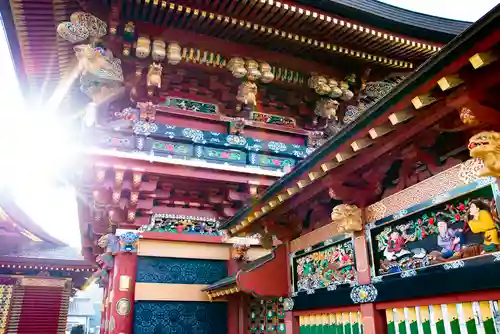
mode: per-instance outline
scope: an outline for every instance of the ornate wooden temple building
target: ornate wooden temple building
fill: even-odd
[[[91,262],[87,261],[73,249],[49,235],[37,225],[33,223],[25,213],[2,191],[0,198],[0,334],[30,334],[37,333],[44,334],[65,333],[69,300],[70,296],[85,283],[95,269],[95,265]]]
[[[76,175],[83,256],[101,267],[86,284],[96,281],[105,289],[101,333],[296,333],[300,330],[345,333],[383,333],[384,313],[372,300],[375,282],[382,275],[392,275],[380,282],[388,292],[391,279],[406,275],[411,288],[414,277],[402,269],[399,258],[411,259],[406,242],[395,241],[386,263],[381,262],[385,247],[370,260],[363,229],[382,241],[390,209],[379,202],[466,159],[465,138],[485,123],[472,105],[459,114],[475,124],[463,125],[451,112],[463,106],[445,104],[472,82],[493,88],[494,80],[464,66],[470,56],[487,50],[497,36],[474,32],[486,21],[468,30],[443,51],[443,46],[466,29],[470,24],[410,12],[375,1],[299,1],[247,0],[187,1],[75,0],[44,2],[13,0],[1,10],[27,99],[48,99],[64,95],[64,108],[83,111],[81,162]],[[400,295],[385,297],[380,302],[399,301],[389,310],[415,307],[404,302],[408,287],[403,287]],[[433,87],[445,66],[454,77],[444,81],[442,91]],[[417,258],[422,263],[431,256],[426,245],[420,245]],[[347,219],[358,225],[352,242],[352,226],[348,224],[342,232],[337,229]],[[407,195],[406,203],[397,213],[423,200]],[[477,58],[487,66],[495,56]],[[470,54],[473,47],[486,37],[486,43]],[[362,209],[366,212],[364,221],[355,221]],[[397,229],[400,237],[414,232]],[[470,282],[455,283],[466,290]],[[413,259],[407,264],[417,273]],[[339,215],[330,218],[334,206]],[[372,211],[382,216],[369,219]],[[414,108],[405,102],[414,98]]]
[[[286,301],[288,333],[499,333],[499,257],[498,178],[500,174],[498,149],[500,109],[498,98],[499,74],[500,7],[497,7],[456,38],[338,134],[330,139],[291,171],[221,226],[231,237],[259,233],[264,236],[275,236],[288,247],[289,297]]]

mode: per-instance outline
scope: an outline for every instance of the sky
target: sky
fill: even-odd
[[[476,0],[472,2],[464,0],[379,0],[382,2],[395,6],[401,7],[406,9],[431,15],[460,20],[473,22],[477,20],[499,3],[499,0]]]
[[[32,156],[38,158],[30,161],[29,157],[16,157],[22,164],[16,171],[34,172],[31,176],[17,175],[15,171],[0,170],[0,175],[8,179],[0,179],[0,184],[4,181],[10,181],[15,178],[17,184],[22,186],[13,188],[14,196],[17,204],[39,225],[43,227],[46,232],[72,246],[80,248],[80,238],[74,189],[66,186],[56,186],[49,180],[44,180],[36,175],[38,165],[46,159],[38,146],[33,143],[22,143],[28,145],[32,144],[35,149]],[[6,132],[5,127],[15,127],[15,123],[5,123],[5,117],[22,112],[23,99],[16,75],[9,48],[6,39],[5,31],[1,23],[0,28],[0,71],[1,75],[0,86],[0,111],[3,122],[2,135]],[[5,150],[6,146],[13,144],[11,139],[0,138],[0,151],[2,151],[2,163],[1,167],[5,167],[5,152],[12,152],[12,150]],[[40,126],[40,135],[44,136],[47,131],[54,132],[49,128]],[[18,130],[18,136],[25,136]]]
[[[37,223],[53,236],[75,247],[80,247],[80,238],[74,189],[69,186],[56,186],[48,180],[44,180],[33,175],[23,182],[24,186],[15,189],[15,197],[18,204]],[[472,3],[462,0],[382,0],[386,3],[427,14],[468,21],[475,21],[496,5],[499,0],[476,0]],[[14,124],[6,123],[4,118],[20,111],[18,107],[23,104],[22,97],[15,73],[9,49],[7,45],[3,24],[0,33],[0,72],[2,76],[0,83],[0,113],[2,113],[2,125],[15,128]],[[23,170],[36,170],[37,163],[44,160],[43,151],[38,156],[38,161],[24,159]],[[0,170],[0,174],[16,180],[23,179],[23,174],[17,177]],[[42,130],[41,135],[48,133],[42,131],[51,131],[50,127],[44,129],[40,126]],[[2,149],[2,144],[10,140],[0,140],[0,149]],[[6,159],[2,152],[2,160]]]

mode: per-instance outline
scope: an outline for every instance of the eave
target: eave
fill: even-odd
[[[364,22],[367,24],[414,37],[439,43],[447,43],[468,28],[473,23],[462,21],[449,19],[415,12],[374,0],[325,0],[321,1],[313,0],[297,0],[298,3],[309,5],[323,11],[335,13],[346,18]]]
[[[236,274],[224,278],[212,284],[203,290],[208,296],[210,300],[212,300],[240,292],[248,293],[255,296],[266,297],[281,297],[288,294],[287,273],[288,260],[285,246],[281,245],[273,249],[271,253],[244,265]]]
[[[23,269],[48,270],[70,272],[80,273],[81,272],[92,272],[96,267],[91,263],[84,260],[71,260],[57,259],[35,258],[4,256],[0,256],[0,268]]]
[[[57,92],[56,100],[62,100],[65,96],[67,91],[73,89],[72,73],[75,67],[76,62],[72,45],[62,40],[57,34],[55,28],[61,22],[65,20],[74,12],[80,8],[76,0],[52,1],[40,3],[36,1],[12,0],[2,2],[1,12],[18,79],[21,85],[22,92],[26,100],[38,104],[42,103],[54,97],[55,92]]]
[[[409,68],[413,66],[412,59],[418,64],[439,50],[441,45],[397,34],[371,26],[367,26],[362,22],[352,21],[304,6],[264,0],[250,3],[242,1],[197,2],[189,6],[180,1],[164,1],[148,2],[140,5],[132,0],[122,1],[120,10],[124,15],[120,19],[151,23],[147,33],[157,38],[162,38],[169,29],[177,29],[188,30],[220,39],[256,46],[260,45],[268,49],[281,50],[285,47],[288,53],[293,53],[301,57],[314,54],[321,55],[323,61],[327,61],[327,57],[338,56],[376,64],[384,67]],[[109,11],[109,2],[105,0],[96,0],[85,9],[96,15],[103,14],[103,8]],[[328,36],[315,34],[314,31],[328,31]]]
[[[7,219],[9,221],[18,229],[20,228],[24,230],[26,237],[34,241],[40,241],[49,243],[58,246],[66,246],[65,243],[53,237],[46,232],[31,219],[13,200],[7,190],[3,189],[0,195],[0,209],[3,209]]]
[[[423,96],[437,87],[440,79],[454,74],[464,66],[470,66],[469,59],[477,53],[488,51],[499,42],[500,38],[499,26],[500,6],[497,6],[474,25],[447,45],[443,50],[420,67],[416,72],[401,83],[388,94],[353,122],[296,166],[290,173],[280,179],[263,193],[259,200],[243,208],[231,219],[220,227],[229,230],[230,235],[237,235],[283,203],[307,189],[315,188],[320,189],[324,188],[325,175],[355,156],[365,161],[370,157],[363,151],[356,152],[354,146],[356,139],[373,137],[370,132],[378,126],[390,123],[394,124],[392,116],[398,124],[402,124],[408,119],[396,113],[410,112],[410,118],[415,116],[416,111],[421,112],[423,107],[437,101],[424,101]],[[429,121],[443,113],[453,110],[451,106],[444,105],[449,110],[437,109],[434,116],[428,117]],[[299,206],[299,201],[286,202],[288,207]],[[391,143],[392,147],[398,143]],[[363,130],[369,133],[363,134]]]

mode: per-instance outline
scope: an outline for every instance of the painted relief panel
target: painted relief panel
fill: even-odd
[[[416,274],[416,271],[428,267],[436,267],[441,265],[446,269],[456,268],[465,266],[464,260],[479,259],[492,260],[499,256],[498,252],[500,243],[498,233],[500,220],[498,214],[495,198],[497,186],[478,182],[463,190],[473,190],[466,193],[457,188],[453,191],[439,196],[430,201],[402,211],[392,216],[386,221],[371,224],[369,234],[371,241],[375,275],[383,275],[401,273],[401,275]]]
[[[150,224],[139,227],[139,231],[154,232],[164,232],[184,234],[198,234],[216,236],[221,234],[217,229],[217,221],[213,219],[198,217],[179,216],[170,214],[153,214],[151,218]]]
[[[295,292],[309,291],[347,283],[355,282],[354,248],[351,239],[344,239],[334,243],[326,242],[321,244],[322,247],[306,252],[298,252],[292,260]]]

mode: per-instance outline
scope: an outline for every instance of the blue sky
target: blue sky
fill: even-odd
[[[475,21],[477,20],[499,3],[498,0],[476,0],[472,2],[463,0],[381,0],[381,1],[392,5],[427,14],[460,20],[469,21]]]
[[[23,175],[15,176],[0,170],[4,177],[22,181],[23,186],[16,189],[16,199],[19,205],[40,225],[49,233],[75,247],[80,247],[80,239],[74,190],[69,187],[56,187],[49,181],[32,175],[25,180]],[[433,15],[469,21],[475,21],[496,5],[499,0],[477,0],[473,2],[454,0],[384,0],[385,3]],[[0,110],[3,114],[3,125],[15,128],[16,124],[5,122],[5,118],[20,112],[23,101],[8,47],[3,26],[0,32],[0,72],[2,76],[0,82],[0,100],[2,104]],[[23,160],[27,166],[23,166],[26,171],[32,170],[36,171],[37,161]],[[9,140],[0,139],[0,150]],[[43,154],[38,154],[40,161],[44,158]],[[42,131],[51,131],[49,127]],[[3,161],[6,157],[2,156]]]

